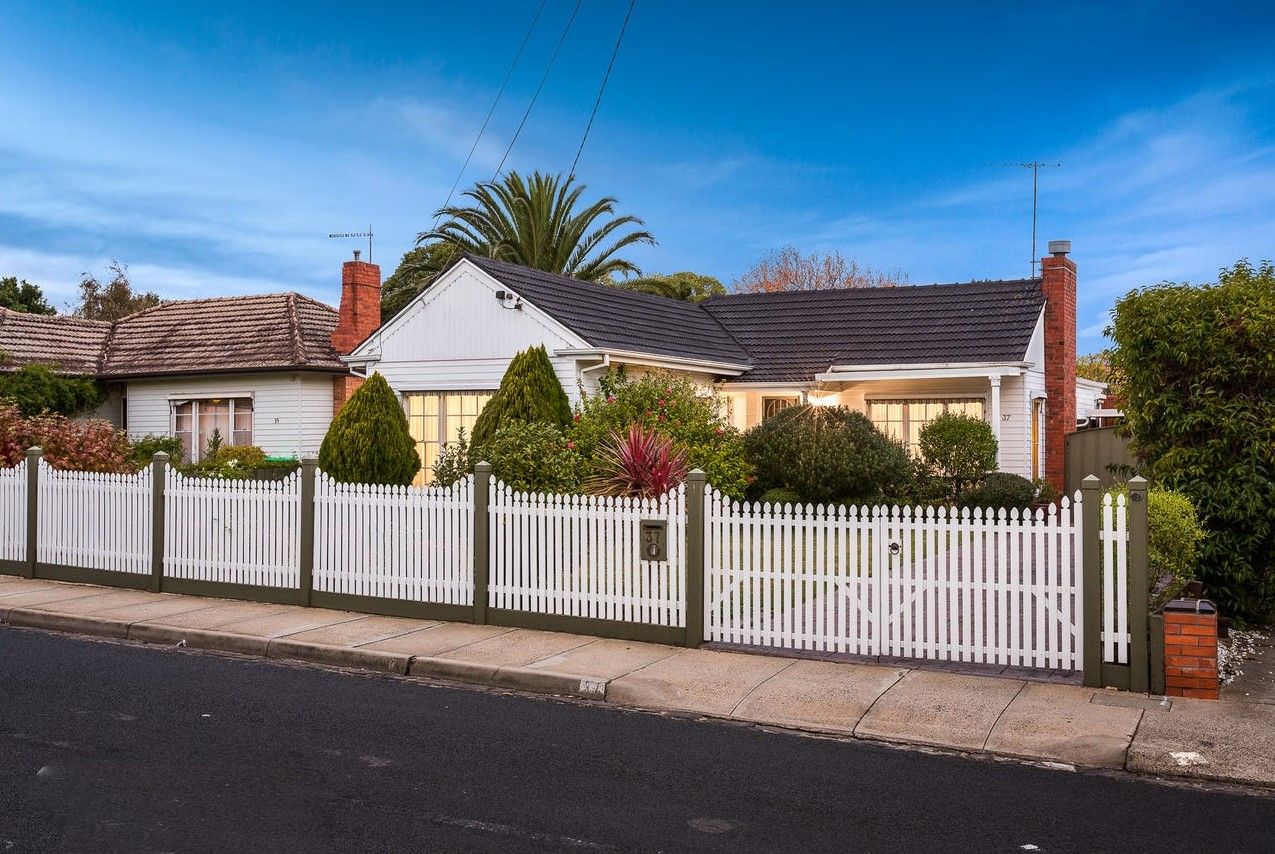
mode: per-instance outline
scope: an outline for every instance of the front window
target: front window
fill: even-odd
[[[247,446],[253,444],[253,420],[254,412],[253,399],[249,397],[234,398],[209,398],[178,400],[170,402],[171,433],[182,441],[184,462],[197,462],[206,455],[208,446],[215,434],[222,445]]]
[[[477,417],[494,393],[490,391],[452,392],[410,393],[405,395],[410,432],[417,445],[422,467],[416,478],[416,485],[425,485],[433,481],[432,468],[443,445],[458,441],[461,429],[470,437]]]
[[[905,399],[873,400],[868,401],[869,418],[877,429],[894,440],[905,443],[913,455],[919,455],[920,430],[947,411],[984,420],[984,398],[937,398],[932,399]]]
[[[762,397],[762,421],[767,420],[787,408],[797,405],[800,402],[798,397],[793,396],[791,397]]]

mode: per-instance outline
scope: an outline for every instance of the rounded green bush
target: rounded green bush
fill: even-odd
[[[766,491],[758,499],[759,503],[775,505],[783,505],[802,504],[801,496],[793,490],[785,488],[775,488]]]
[[[470,460],[476,462],[485,460],[491,464],[494,478],[519,491],[566,493],[575,492],[579,487],[582,467],[579,457],[570,447],[562,431],[552,424],[514,421],[501,426],[491,440],[482,448],[471,451]]]
[[[853,502],[857,503],[899,499],[906,496],[913,479],[913,465],[905,448],[878,431],[864,414],[841,407],[821,407],[802,405],[787,408],[748,431],[744,437],[745,454],[757,473],[752,491],[756,496],[777,488],[792,490],[806,503]]]
[[[1031,508],[1036,498],[1036,488],[1032,481],[1024,477],[1006,472],[992,472],[985,477],[981,485],[964,493],[959,503],[961,507],[998,509]]]
[[[410,485],[422,465],[403,408],[394,392],[380,374],[374,372],[349,399],[331,423],[320,449],[319,466],[329,476],[340,482],[394,485]]]
[[[966,485],[977,481],[996,468],[997,444],[991,426],[981,419],[947,411],[923,427],[919,435],[919,444],[922,457],[937,475],[950,483],[952,497],[959,497]]]

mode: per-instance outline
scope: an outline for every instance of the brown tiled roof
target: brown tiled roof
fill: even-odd
[[[41,323],[31,323],[24,314],[11,333],[4,332],[15,314],[8,311],[0,321],[0,348],[10,352],[12,365],[41,360],[67,373],[92,374],[106,378],[296,369],[347,372],[329,341],[338,319],[336,309],[296,293],[279,294],[172,301],[137,313],[112,324],[62,316],[41,318]]]
[[[69,374],[95,374],[113,325],[109,322],[84,320],[72,317],[26,313],[0,308],[0,370],[32,363],[46,365],[58,372]]]

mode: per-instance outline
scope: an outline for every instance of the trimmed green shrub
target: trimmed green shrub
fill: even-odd
[[[568,441],[560,429],[553,425],[539,422],[515,421],[502,425],[484,449],[485,460],[490,462],[496,479],[519,491],[566,493],[575,492],[579,486],[581,475],[581,461],[568,445]]]
[[[415,443],[410,434],[407,419],[399,400],[383,377],[374,372],[348,400],[333,420],[320,448],[319,467],[330,476],[339,482],[397,485],[410,485],[422,465]]]
[[[640,424],[669,438],[686,452],[687,467],[704,470],[709,484],[733,498],[742,498],[747,487],[750,470],[739,434],[722,418],[720,402],[715,395],[705,394],[688,378],[659,371],[631,381],[623,372],[616,371],[601,379],[598,394],[583,396],[568,434],[575,450],[589,464],[598,448],[614,434],[625,435],[633,424]]]
[[[45,412],[73,416],[95,408],[101,404],[105,398],[101,385],[93,379],[60,376],[44,365],[29,364],[7,373],[0,373],[0,399],[8,399],[15,403],[24,416],[32,417]]]
[[[458,441],[446,443],[440,448],[432,468],[433,477],[432,484],[436,486],[450,486],[462,479],[471,472],[473,467],[470,461],[468,437],[463,427],[458,430]]]
[[[1172,576],[1172,580],[1162,593],[1162,601],[1154,604],[1161,605],[1177,595],[1186,582],[1193,579],[1198,565],[1199,546],[1206,535],[1198,520],[1195,509],[1188,497],[1179,492],[1152,488],[1148,493],[1148,563],[1153,577]]]
[[[1201,287],[1167,283],[1131,292],[1117,302],[1109,334],[1115,342],[1111,365],[1123,377],[1124,411],[1133,449],[1150,477],[1161,486],[1184,493],[1194,505],[1208,537],[1200,542],[1199,577],[1222,609],[1242,618],[1261,619],[1275,606],[1275,357],[1275,266],[1265,262],[1256,268],[1243,260],[1220,274],[1218,284]]]
[[[952,498],[957,499],[968,485],[978,482],[986,474],[996,468],[997,444],[991,426],[981,419],[951,412],[946,412],[924,426],[919,433],[919,444],[922,457],[938,476],[949,482]]]
[[[555,373],[544,346],[537,346],[518,353],[511,361],[494,396],[484,407],[474,424],[470,444],[472,448],[480,448],[487,444],[501,427],[510,422],[527,422],[544,423],[565,429],[571,420],[570,402]]]
[[[765,504],[766,503],[773,505],[789,505],[802,504],[801,496],[793,490],[784,488],[775,488],[766,491],[758,497],[758,502]]]
[[[1036,500],[1037,490],[1031,480],[1021,476],[1005,472],[992,472],[987,475],[979,486],[964,493],[959,502],[961,507],[998,509],[1031,508]]]
[[[905,448],[878,431],[864,414],[842,407],[821,407],[802,405],[785,409],[748,431],[743,438],[745,451],[756,472],[753,493],[758,495],[780,487],[796,492],[804,502],[817,503],[851,502],[858,503],[905,499],[913,480],[913,463]]]
[[[132,442],[132,454],[135,465],[140,469],[151,463],[155,453],[163,452],[168,454],[172,464],[177,464],[181,462],[185,450],[179,437],[149,434]]]

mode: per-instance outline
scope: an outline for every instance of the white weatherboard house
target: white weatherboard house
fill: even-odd
[[[631,374],[658,368],[683,373],[719,390],[735,426],[743,430],[791,404],[842,405],[864,412],[882,431],[915,446],[920,428],[945,410],[986,418],[999,440],[1000,469],[1030,477],[1047,477],[1061,488],[1065,437],[1103,398],[1104,387],[1075,377],[1076,268],[1066,241],[1054,241],[1039,278],[888,288],[728,295],[693,304],[591,283],[465,254],[402,311],[345,356],[356,376],[378,371],[402,397],[427,472],[441,446],[471,426],[517,351],[544,344],[561,382],[572,398],[596,390],[598,376],[622,364]]]
[[[0,370],[12,370],[25,364],[43,364],[62,375],[97,378],[104,386],[108,398],[95,415],[111,420],[135,439],[150,435],[180,436],[188,459],[198,460],[215,430],[226,445],[256,445],[273,457],[297,457],[316,454],[334,413],[358,384],[340,357],[379,325],[379,267],[356,260],[344,263],[341,310],[296,293],[169,301],[113,322],[28,314],[0,309]]]

